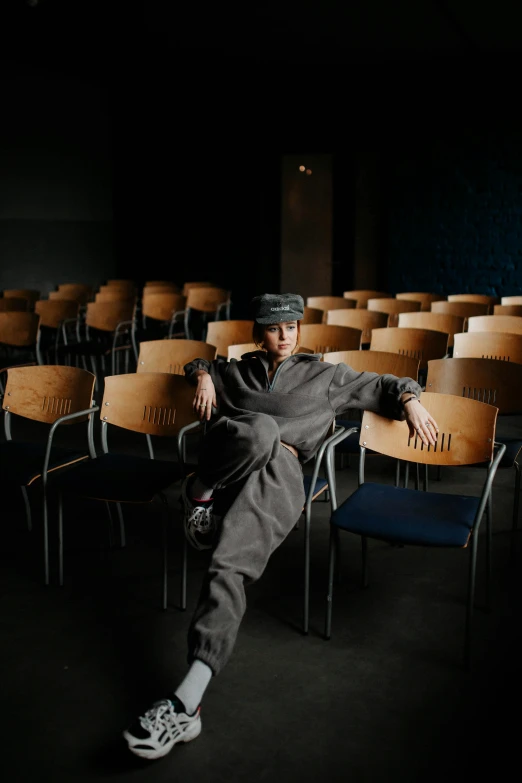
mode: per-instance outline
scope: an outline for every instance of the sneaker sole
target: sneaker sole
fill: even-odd
[[[201,718],[197,718],[199,719],[184,732],[160,748],[147,750],[144,748],[138,748],[130,746],[130,741],[136,739],[124,731],[123,736],[129,744],[129,750],[134,754],[142,758],[150,760],[161,758],[168,754],[175,745],[182,742],[186,743],[195,739],[200,735],[202,728]]]

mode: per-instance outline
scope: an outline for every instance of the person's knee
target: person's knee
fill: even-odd
[[[230,420],[230,425],[238,428],[237,433],[245,444],[249,444],[250,449],[259,455],[265,454],[270,458],[276,453],[280,445],[280,435],[278,425],[271,416],[261,413],[251,413],[240,417],[240,420]]]

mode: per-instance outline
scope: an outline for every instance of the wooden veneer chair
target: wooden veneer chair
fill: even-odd
[[[91,412],[99,409],[93,407],[94,375],[83,368],[52,366],[37,366],[11,367],[7,369],[7,380],[3,401],[5,441],[0,443],[0,481],[3,485],[18,486],[22,489],[25,505],[28,529],[32,530],[31,511],[28,488],[38,488],[42,491],[43,514],[43,539],[45,584],[49,584],[49,557],[47,491],[48,477],[57,471],[75,464],[95,454],[93,436],[93,416]],[[86,449],[71,449],[55,445],[54,436],[59,426],[82,422],[87,424]],[[14,416],[49,425],[47,440],[39,438],[22,440],[12,436],[11,420]]]
[[[522,305],[522,295],[513,295],[509,296],[501,296],[501,305]]]
[[[410,437],[407,422],[388,419],[368,411],[364,412],[360,438],[359,487],[338,504],[333,478],[332,513],[330,519],[330,548],[328,570],[328,584],[325,614],[325,639],[331,639],[333,586],[340,532],[345,531],[361,537],[363,558],[363,586],[368,585],[367,556],[367,540],[374,539],[403,545],[468,550],[468,584],[464,644],[464,665],[469,669],[471,648],[471,624],[474,606],[477,551],[480,525],[485,511],[487,520],[486,546],[489,563],[489,545],[491,525],[491,489],[497,468],[504,454],[505,446],[494,442],[498,409],[493,405],[453,395],[422,392],[421,401],[437,422],[440,428],[436,448],[425,446],[418,436]],[[455,467],[488,463],[478,496],[439,492],[418,491],[379,482],[365,482],[364,463],[367,449],[396,459],[428,465]],[[333,472],[330,460],[326,460],[327,470]],[[329,448],[336,448],[335,439]]]
[[[305,305],[304,308],[304,314],[301,320],[301,325],[308,324],[319,324],[323,322],[324,314],[322,309]]]
[[[522,412],[522,401],[520,395],[522,384],[522,364],[511,362],[499,362],[493,359],[473,358],[453,358],[455,359],[433,360],[429,362],[426,383],[426,389],[431,392],[456,395],[481,401],[497,407],[499,416],[518,415]],[[495,438],[497,442],[505,445],[506,449],[498,468],[515,468],[514,495],[511,534],[511,553],[515,555],[515,540],[518,524],[521,477],[521,469],[519,458],[522,447],[522,438],[518,435],[502,435],[497,432]]]
[[[301,326],[300,331],[300,345],[304,346],[315,353],[323,353],[339,350],[347,350],[360,349],[362,330],[346,326],[341,326],[326,324],[306,324]]]
[[[452,348],[454,343],[454,335],[463,331],[465,319],[459,316],[441,313],[427,312],[428,311],[411,313],[400,313],[398,319],[398,326],[401,327],[426,329],[443,332],[448,334],[448,349]]]
[[[190,281],[184,283],[182,290],[183,295],[187,296],[190,289],[195,288],[201,287],[208,288],[212,287],[216,288],[220,288],[222,287],[210,281]]]
[[[63,498],[77,499],[88,498],[113,503],[152,504],[157,497],[161,501],[163,528],[163,556],[162,607],[167,610],[168,546],[167,537],[170,513],[165,491],[173,484],[185,478],[186,474],[182,443],[187,432],[201,426],[192,407],[194,390],[183,377],[174,374],[141,372],[106,377],[103,399],[100,409],[102,453],[51,478],[53,488],[58,494],[59,560],[59,583],[63,585]],[[162,460],[109,450],[107,432],[109,425],[135,433],[172,439],[176,460]],[[187,553],[186,540],[183,534],[180,598],[180,609],[186,608],[186,571]]]
[[[33,312],[8,311],[0,313],[0,369],[9,365],[18,365],[37,362],[36,348],[39,320],[39,315]]]
[[[356,290],[347,291],[343,292],[343,296],[356,301],[356,308],[366,308],[368,300],[372,298],[393,298],[391,294],[382,291],[374,290],[354,289]]]
[[[3,292],[3,298],[22,298],[27,300],[27,309],[31,311],[34,309],[34,304],[40,297],[40,291],[35,289],[5,289]]]
[[[468,318],[468,332],[489,332],[493,331],[497,332],[522,334],[522,317],[511,315],[486,315],[484,316],[475,316]]]
[[[208,323],[206,341],[217,348],[217,356],[228,358],[228,349],[230,345],[246,343],[252,341],[252,337],[254,322],[253,320],[233,320],[215,321]]]
[[[325,323],[332,325],[345,326],[361,330],[361,345],[365,347],[370,345],[372,329],[377,328],[386,328],[388,321],[388,314],[361,308],[356,309],[340,310],[331,310],[326,312],[325,317]]]
[[[373,329],[370,346],[370,350],[387,351],[402,354],[419,360],[419,383],[427,370],[427,362],[432,359],[446,357],[448,349],[448,333],[418,328],[396,327],[387,327],[383,329]]]
[[[35,312],[40,316],[36,345],[36,353],[38,365],[57,363],[60,338],[64,347],[68,345],[68,325],[72,328],[74,334],[76,334],[80,306],[78,302],[65,299],[61,300],[38,300],[35,304]]]
[[[522,335],[514,333],[492,332],[476,332],[457,333],[454,337],[454,343],[453,358],[489,358],[502,361],[522,363]]]
[[[504,315],[515,316],[519,317],[522,316],[522,304],[498,304],[493,306],[493,315]]]
[[[3,298],[3,296],[0,300],[0,312],[26,312],[28,309],[28,301],[26,298],[10,297]]]
[[[465,322],[463,331],[467,331],[467,319],[472,316],[481,315],[486,315],[490,309],[488,303],[460,301],[440,301],[431,303],[431,312],[441,314],[453,315],[464,318]]]
[[[402,300],[391,298],[372,298],[367,301],[367,309],[380,312],[388,313],[388,327],[396,327],[398,324],[398,314],[406,312],[417,312],[421,310],[421,305],[420,301]]]
[[[498,296],[479,294],[469,293],[467,294],[454,294],[448,295],[447,300],[450,302],[472,302],[486,304],[488,305],[488,312],[491,312],[494,305],[500,302]]]
[[[197,358],[202,358],[212,362],[216,357],[217,350],[215,346],[203,341],[187,340],[154,340],[141,342],[137,366],[137,372],[163,372],[171,374],[184,375],[184,366],[189,362]]]
[[[71,283],[66,283],[64,284],[59,284],[57,290],[49,293],[49,299],[69,299],[77,302],[81,305],[86,305],[88,301],[91,301],[93,297],[93,287],[87,284]]]
[[[207,329],[210,324],[219,320],[230,320],[231,292],[223,288],[196,286],[188,289],[186,296],[185,319],[185,338],[190,339],[197,339],[198,335],[203,340],[207,340]]]
[[[150,294],[142,299],[141,310],[141,326],[138,325],[139,316],[135,316],[132,328],[132,342],[136,361],[138,360],[139,344],[143,341],[149,341],[175,337],[185,337],[183,322],[185,313],[186,297],[179,293],[166,290],[164,292]]]
[[[421,303],[421,312],[429,312],[432,303],[438,301],[446,301],[446,295],[436,293],[418,292],[402,292],[396,294],[395,298],[399,300],[418,301]]]
[[[354,309],[357,303],[356,301],[342,296],[309,296],[306,301],[306,306],[318,309],[323,311],[323,322],[325,322],[324,317],[324,313],[329,310],[346,309]]]
[[[228,361],[235,359],[239,361],[244,354],[260,350],[260,348],[253,342],[248,342],[246,343],[229,345],[228,348],[227,357]],[[314,352],[310,349],[299,347],[297,353],[312,353]]]

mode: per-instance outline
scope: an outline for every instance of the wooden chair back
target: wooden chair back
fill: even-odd
[[[448,334],[441,332],[423,329],[400,327],[388,327],[381,329],[373,329],[370,346],[370,350],[387,351],[412,357],[419,360],[419,370],[426,370],[429,359],[442,358],[447,354],[448,342]]]
[[[229,362],[232,359],[240,360],[243,354],[256,351],[261,350],[254,342],[246,342],[248,343],[233,344],[228,346],[227,353],[227,358]]]
[[[230,299],[230,291],[221,288],[213,287],[209,287],[197,286],[189,289],[186,295],[186,307],[205,313],[213,313],[217,311],[220,305],[227,303]]]
[[[35,311],[40,317],[40,326],[44,326],[56,329],[60,327],[63,321],[67,319],[74,319],[78,317],[80,303],[70,300],[64,299],[62,300],[40,300],[35,303]]]
[[[442,301],[446,301],[446,296],[442,294],[417,292],[402,292],[396,294],[395,298],[399,300],[418,301],[421,303],[421,312],[430,312],[431,302]]]
[[[452,347],[454,343],[454,337],[455,333],[464,331],[465,318],[447,314],[423,311],[414,313],[400,313],[398,319],[398,326],[401,327],[426,329],[443,332],[448,334],[448,347]]]
[[[185,311],[186,297],[181,294],[168,291],[161,293],[154,293],[143,297],[142,304],[142,314],[147,317],[162,321],[169,321],[175,312]]]
[[[118,324],[123,321],[130,321],[133,317],[135,305],[133,300],[118,300],[106,302],[91,302],[87,304],[85,322],[87,326],[103,331],[110,332],[115,331]]]
[[[27,300],[27,309],[32,311],[34,308],[34,304],[40,297],[40,291],[33,289],[7,289],[3,291],[3,298],[21,298]]]
[[[514,295],[510,296],[501,296],[501,305],[522,305],[522,295]]]
[[[366,290],[362,289],[358,290],[347,291],[343,292],[343,297],[357,301],[356,302],[356,308],[366,308],[368,300],[374,298],[393,298],[392,295],[386,292],[375,290]]]
[[[228,357],[228,348],[230,345],[251,342],[254,324],[254,320],[227,320],[209,322],[205,341],[216,347],[218,356]]]
[[[89,409],[92,404],[95,382],[95,377],[92,373],[80,368],[57,365],[30,366],[12,367],[7,370],[7,378],[3,403],[3,408],[9,412],[35,421],[52,424],[61,416]],[[79,418],[76,422],[88,419],[86,414],[85,419]]]
[[[300,321],[301,325],[306,324],[318,324],[323,323],[324,313],[322,309],[305,305],[304,308],[304,313],[303,317]]]
[[[139,353],[137,365],[137,372],[160,372],[179,375],[184,375],[184,366],[193,359],[200,358],[212,361],[216,358],[216,347],[205,342],[201,341],[181,339],[159,340],[144,341],[140,343]]]
[[[469,293],[471,294],[458,294],[448,295],[447,300],[450,302],[454,301],[467,302],[472,302],[486,304],[488,305],[488,312],[492,312],[493,305],[499,303],[499,297],[491,295],[475,294]]]
[[[388,327],[396,327],[398,324],[398,314],[406,312],[419,312],[422,304],[418,301],[404,300],[400,300],[393,298],[370,298],[367,303],[367,309],[375,311],[388,313]]]
[[[468,319],[468,332],[486,332],[491,331],[507,333],[522,334],[522,317],[511,315],[485,315],[483,316],[473,316]]]
[[[31,347],[36,344],[39,321],[39,315],[32,312],[25,312],[14,311],[10,312],[0,312],[0,344],[18,347]]]
[[[457,301],[440,301],[431,303],[431,312],[458,316],[466,319],[472,316],[481,315],[486,315],[489,310],[489,305],[484,303],[477,302]]]
[[[368,345],[371,341],[372,328],[383,328],[387,326],[389,316],[386,313],[360,308],[359,309],[337,310],[330,310],[325,313],[325,322],[331,325],[346,326],[362,330],[361,345]]]
[[[327,310],[350,309],[354,309],[357,303],[353,300],[340,296],[309,296],[306,301],[306,305],[313,308],[319,309],[323,311],[323,321],[325,324],[325,314]]]
[[[515,316],[519,317],[522,316],[522,304],[498,304],[493,306],[493,315],[506,315]]]
[[[113,287],[126,288],[131,291],[135,293],[137,287],[135,281],[130,279],[108,279],[106,285],[107,286],[101,286],[101,288],[109,287]]]
[[[150,435],[171,437],[176,436],[181,428],[199,420],[192,406],[194,390],[183,376],[166,373],[143,372],[106,376],[105,381],[103,399],[100,414],[102,421],[132,431]]]
[[[0,298],[0,312],[24,312],[28,310],[28,301],[26,298],[8,297],[6,298]]]
[[[221,287],[210,281],[195,281],[193,282],[185,282],[182,289],[182,295],[188,296],[189,290],[193,288],[204,287],[211,287],[217,288]]]
[[[373,350],[354,350],[324,353],[323,361],[335,364],[343,362],[358,372],[375,372],[381,374],[390,374],[400,377],[409,377],[417,381],[419,368],[419,359],[395,353]]]
[[[93,290],[92,286],[85,284],[80,284],[68,283],[58,285],[57,291],[49,293],[49,299],[68,299],[79,302],[79,304],[84,305],[93,298]],[[55,294],[61,294],[58,296]]]
[[[177,285],[174,281],[164,280],[153,280],[151,281],[146,281],[144,285],[144,290],[149,287],[162,287],[164,286],[169,287],[174,286],[177,290],[177,292],[181,293],[181,289],[179,285]]]
[[[424,464],[454,466],[486,462],[492,459],[498,407],[476,400],[449,394],[422,392],[420,399],[422,404],[438,423],[439,431],[436,446],[425,446],[417,433],[410,438],[407,422],[389,419],[368,411],[364,411],[361,427],[360,444],[373,451],[397,459]]]
[[[115,286],[116,287],[102,287],[105,289],[96,293],[94,300],[96,303],[119,302],[130,302],[134,303],[136,300],[135,294],[126,289]]]
[[[181,294],[180,287],[175,284],[166,282],[154,285],[148,284],[143,289],[142,296],[143,300],[151,295],[171,292],[172,293]]]
[[[522,335],[518,334],[497,332],[467,332],[455,335],[453,355],[454,358],[486,358],[509,362],[522,363]]]
[[[323,354],[329,352],[343,350],[358,350],[361,346],[361,340],[362,330],[346,326],[341,326],[326,324],[308,324],[301,326],[300,333],[301,331],[299,344],[309,349],[314,353],[319,353]]]
[[[501,414],[519,414],[522,409],[522,399],[520,393],[522,386],[522,364],[507,362],[499,362],[493,359],[471,358],[453,358],[429,361],[426,382],[426,390],[435,393],[451,394],[481,401],[496,406]]]

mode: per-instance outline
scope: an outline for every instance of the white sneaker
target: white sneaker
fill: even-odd
[[[180,502],[182,503],[184,511],[183,525],[185,535],[189,543],[196,549],[200,550],[211,549],[213,545],[214,534],[217,527],[217,521],[213,513],[213,503],[208,503],[204,505],[195,505],[194,501],[189,498],[187,491],[188,484],[192,477],[188,476],[183,482],[181,489]]]
[[[130,727],[123,732],[123,736],[127,742],[131,752],[142,758],[153,760],[167,755],[174,745],[180,742],[188,742],[199,736],[202,726],[199,706],[194,715],[185,714],[184,707],[179,699],[173,696],[173,700],[167,699],[156,702],[144,715],[139,717]]]

